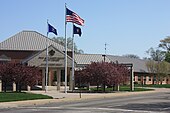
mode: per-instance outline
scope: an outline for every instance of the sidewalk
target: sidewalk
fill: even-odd
[[[47,95],[51,96],[55,99],[49,99],[33,100],[22,101],[8,102],[4,102],[0,103],[0,109],[7,108],[17,107],[28,106],[33,106],[45,104],[49,103],[60,102],[68,101],[85,100],[90,99],[105,98],[109,97],[124,96],[133,95],[131,94],[135,95],[138,94],[153,93],[157,91],[158,90],[152,91],[135,92],[124,92],[108,93],[81,93],[81,97],[80,99],[80,94],[78,93],[66,93],[68,94],[57,92],[59,91],[48,91],[47,92],[43,91],[31,91],[31,93],[33,93]]]

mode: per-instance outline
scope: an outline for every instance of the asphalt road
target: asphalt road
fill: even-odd
[[[170,92],[168,91],[162,91],[160,92],[151,93],[145,94],[133,95],[127,96],[113,97],[98,99],[85,100],[77,101],[63,102],[44,104],[46,105],[35,106],[23,107],[4,109],[0,109],[0,113],[161,113],[159,112],[166,113],[170,113]]]

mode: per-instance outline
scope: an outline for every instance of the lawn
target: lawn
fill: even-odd
[[[138,85],[140,84],[134,86],[139,87],[149,87],[162,88],[170,88],[170,84],[161,84],[163,85],[159,84],[155,84],[145,85]]]
[[[136,87],[135,86],[134,91],[150,91],[154,89],[149,89]],[[120,86],[120,91],[130,91],[130,86]],[[109,91],[113,91],[113,88],[107,88],[104,90]],[[97,91],[97,89],[98,88],[91,88],[92,91]],[[101,91],[104,89],[100,88],[98,90]]]
[[[40,94],[36,94],[21,92],[22,93],[14,92],[5,92],[7,93],[1,92],[0,95],[0,102],[4,102],[17,101],[29,100],[42,99],[52,99],[52,97]]]
[[[134,91],[150,91],[154,89],[152,89],[142,88],[134,87]],[[120,86],[120,91],[130,91],[130,86]]]

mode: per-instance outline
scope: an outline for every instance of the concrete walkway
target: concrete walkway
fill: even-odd
[[[69,101],[84,100],[88,99],[103,98],[111,97],[122,96],[134,95],[141,94],[150,93],[154,93],[158,91],[167,90],[168,93],[170,90],[168,89],[164,89],[164,88],[162,89],[156,89],[155,91],[151,91],[135,92],[124,92],[108,93],[83,93],[82,92],[81,97],[80,99],[80,94],[78,93],[66,93],[68,94],[57,92],[59,91],[46,91],[48,92],[42,91],[31,91],[31,93],[42,94],[51,96],[55,99],[49,99],[33,100],[22,101],[10,102],[4,102],[0,103],[0,107],[1,109],[4,108],[18,107],[27,106],[38,105],[50,103],[57,102]]]

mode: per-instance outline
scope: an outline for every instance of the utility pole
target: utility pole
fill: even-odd
[[[107,45],[109,44],[105,43],[104,45],[105,45],[104,51],[105,49],[105,54],[101,56],[104,57],[104,63],[106,58]]]
[[[106,55],[102,55],[103,58],[104,56],[104,61],[105,63],[105,59]]]
[[[105,54],[106,56],[107,46],[108,44],[107,43],[103,44],[105,45]]]

